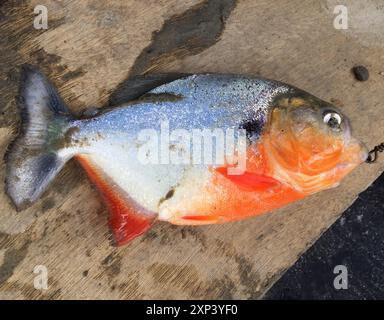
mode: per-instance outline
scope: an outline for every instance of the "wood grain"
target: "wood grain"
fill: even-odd
[[[74,0],[5,1],[0,10],[0,98],[1,114],[0,143],[3,153],[15,134],[18,121],[15,102],[20,64],[27,62],[36,64],[45,71],[57,86],[64,99],[75,113],[90,107],[106,105],[117,88],[126,81],[131,72],[224,72],[257,74],[295,85],[323,99],[336,101],[350,117],[357,136],[370,146],[382,141],[384,120],[384,77],[379,73],[384,71],[383,9],[379,1],[348,1],[350,29],[337,31],[333,26],[335,1],[300,0],[266,1],[239,0],[212,7],[216,14],[211,18],[220,26],[200,20],[199,29],[213,36],[203,43],[196,32],[191,42],[187,35],[194,27],[196,11],[207,7],[206,1],[149,0],[75,1]],[[267,288],[311,245],[382,171],[384,166],[382,160],[374,165],[363,165],[355,171],[336,189],[323,192],[273,213],[236,223],[201,227],[180,227],[159,223],[148,233],[122,248],[112,248],[108,242],[107,212],[79,166],[73,161],[67,165],[40,201],[28,209],[17,213],[4,193],[0,191],[0,299],[92,299],[122,299],[229,298],[254,299],[262,297]],[[49,11],[49,30],[33,30],[33,9],[36,4],[45,4]],[[35,265],[47,266],[49,274],[49,288],[45,292],[33,288]],[[367,82],[356,82],[350,70],[356,63],[369,67],[371,75]],[[179,42],[169,47],[171,52],[156,51],[163,42],[178,38]],[[134,64],[149,48],[148,59],[138,67]],[[182,24],[186,34],[180,41],[177,24]],[[4,163],[0,175],[4,182]]]

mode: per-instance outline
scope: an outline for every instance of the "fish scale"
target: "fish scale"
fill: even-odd
[[[91,161],[106,172],[120,188],[124,189],[132,198],[147,209],[157,213],[159,201],[164,198],[168,191],[180,185],[188,170],[195,171],[197,176],[209,176],[208,172],[202,175],[202,171],[208,170],[208,166],[196,169],[192,166],[176,166],[171,163],[163,166],[143,164],[137,159],[137,137],[139,130],[152,129],[157,131],[160,137],[160,123],[165,120],[169,121],[169,131],[182,128],[187,130],[209,128],[219,128],[224,130],[228,128],[236,128],[247,119],[253,119],[261,124],[261,130],[268,108],[268,104],[278,92],[288,92],[286,87],[279,86],[274,82],[257,79],[251,79],[238,76],[207,74],[205,75],[195,75],[166,84],[152,90],[150,94],[171,94],[181,98],[175,102],[161,101],[153,103],[139,103],[128,106],[121,106],[87,121],[76,121],[72,126],[80,128],[72,138],[77,141],[89,141],[74,152],[89,154]],[[263,103],[257,104],[257,98],[260,94],[263,98]],[[215,88],[219,88],[217,93],[210,94]],[[121,148],[126,151],[121,153]],[[139,174],[145,171],[145,175]]]

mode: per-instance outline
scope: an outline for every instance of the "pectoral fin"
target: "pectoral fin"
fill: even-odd
[[[261,191],[281,185],[279,181],[271,177],[256,173],[252,172],[245,172],[240,175],[229,175],[226,167],[221,167],[216,169],[216,171],[224,176],[239,187],[239,188],[250,191]]]
[[[155,214],[142,208],[132,199],[118,186],[99,168],[93,164],[89,156],[83,155],[78,155],[76,158],[86,171],[90,179],[95,185],[101,194],[110,212],[110,219],[109,221],[114,240],[116,246],[120,246],[125,244],[150,229],[155,219]]]

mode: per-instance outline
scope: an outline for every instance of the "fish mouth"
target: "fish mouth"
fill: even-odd
[[[360,149],[361,149],[360,153],[360,157],[361,163],[366,161],[368,158],[369,153],[368,149],[364,143],[360,142],[359,141]]]
[[[344,162],[345,162],[358,165],[365,162],[367,160],[369,152],[368,149],[365,144],[353,138],[352,138],[350,142],[345,147],[344,155],[343,157]]]
[[[359,143],[361,151],[360,153],[360,157],[362,162],[366,162],[366,161],[368,158],[369,154],[369,150],[367,146],[362,142],[359,141],[358,143]]]
[[[357,147],[357,148],[361,150],[357,153],[356,161],[359,163],[365,162],[367,160],[369,151],[365,144],[360,141],[356,139],[352,136],[352,132],[350,122],[346,117],[344,120],[344,129],[343,127],[344,139],[345,149]]]

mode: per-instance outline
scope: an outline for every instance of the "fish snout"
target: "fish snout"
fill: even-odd
[[[344,117],[343,126],[344,143],[346,147],[347,153],[351,154],[350,158],[350,162],[355,162],[359,164],[366,161],[366,160],[368,156],[368,149],[365,144],[360,141],[352,136],[352,131],[349,119],[345,118]]]
[[[354,138],[351,138],[345,149],[344,161],[349,163],[358,165],[364,162],[365,162],[368,157],[368,149],[365,144],[361,142]]]
[[[361,149],[360,154],[360,158],[362,162],[365,162],[366,161],[368,157],[369,151],[365,144],[361,142],[359,142],[360,148]]]

